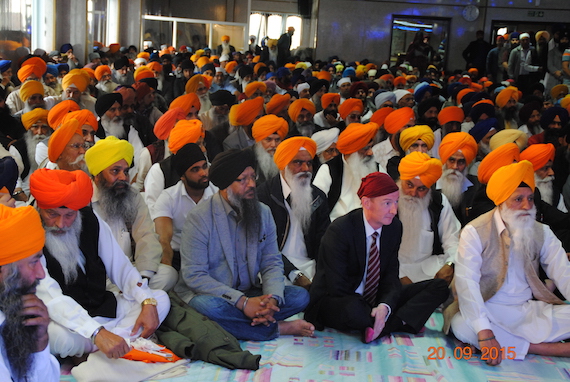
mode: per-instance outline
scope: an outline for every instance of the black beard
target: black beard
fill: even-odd
[[[560,145],[558,139],[565,134],[565,133],[564,129],[548,128],[547,128],[543,131],[545,131],[544,138],[544,143],[552,143],[556,148]]]
[[[136,124],[136,118],[134,113],[129,113],[123,116],[122,115],[123,125],[128,127],[132,125],[133,126],[137,125]],[[127,132],[128,134],[128,130],[126,130]]]
[[[516,106],[511,106],[513,107],[505,108],[504,111],[504,116],[505,120],[514,120],[516,115],[517,110]]]
[[[436,127],[437,127],[438,122],[438,118],[436,117],[434,118],[423,118],[423,123],[424,123],[429,126],[432,130]]]
[[[328,109],[323,109],[323,113],[325,117],[328,115],[330,115],[336,118],[338,113],[334,110],[330,110],[327,108]]]
[[[231,205],[236,209],[238,214],[242,221],[244,221],[246,229],[246,234],[248,238],[254,238],[258,237],[261,218],[261,215],[257,195],[252,199],[241,198],[233,194],[229,188],[228,191],[228,198]]]
[[[204,183],[196,182],[190,180],[185,176],[187,175],[183,175],[186,186],[192,189],[202,190],[207,188],[209,186],[209,182]]]

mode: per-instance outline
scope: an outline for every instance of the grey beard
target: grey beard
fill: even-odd
[[[462,200],[463,196],[462,187],[465,176],[466,169],[463,173],[456,170],[446,168],[443,172],[441,179],[441,192],[446,196],[453,208],[457,208],[460,204]]]
[[[126,135],[124,126],[122,118],[118,117],[112,120],[105,115],[107,114],[103,114],[101,118],[101,124],[104,129],[107,136],[114,136],[120,139],[126,139]]]
[[[265,179],[269,179],[273,177],[278,174],[279,170],[276,165],[274,161],[273,156],[267,152],[259,142],[256,142],[254,146],[254,151],[256,158],[259,171],[264,175]]]
[[[415,197],[404,194],[401,187],[401,183],[399,180],[398,185],[400,189],[400,196],[398,204],[398,217],[402,223],[403,226],[402,243],[407,242],[416,242],[420,237],[421,232],[426,223],[424,220],[424,213],[427,209],[431,200],[431,188],[423,198]]]
[[[136,203],[136,192],[125,182],[128,187],[120,191],[108,184],[106,180],[102,176],[97,178],[96,182],[99,190],[99,205],[104,219],[108,221],[123,221],[127,224],[133,224],[136,218],[138,211]]]
[[[61,234],[54,234],[53,231],[61,230],[56,227],[44,227],[46,234],[46,238],[45,245],[49,252],[59,263],[63,272],[66,284],[71,284],[77,279],[78,273],[78,266],[81,256],[79,245],[80,243],[80,236],[82,228],[82,220],[81,213],[78,213],[74,223],[69,227],[64,229],[65,233]]]
[[[512,210],[507,207],[504,202],[499,208],[501,217],[505,224],[511,236],[512,247],[516,254],[527,255],[532,259],[540,250],[537,244],[540,240],[537,240],[534,225],[536,214],[536,207],[534,206],[529,211]],[[531,216],[520,216],[528,213]]]
[[[548,176],[544,179],[540,179],[535,173],[535,185],[539,190],[541,195],[541,199],[545,202],[556,207],[558,207],[552,204],[554,203],[553,198],[553,180],[554,180],[553,176]]]
[[[37,144],[44,140],[46,136],[42,134],[38,135],[34,135],[32,131],[28,130],[24,136],[26,144],[27,151],[30,168],[29,175],[38,168],[38,166],[35,159],[35,155]]]
[[[303,172],[294,174],[290,171],[289,167],[285,167],[284,177],[291,190],[291,199],[292,203],[291,207],[293,216],[295,216],[301,225],[302,231],[305,235],[307,232],[311,222],[312,206],[312,195],[311,180],[312,174],[309,172]],[[304,175],[309,175],[306,177],[302,176]]]
[[[25,102],[24,104],[23,113],[21,114],[24,114],[33,110],[37,108],[45,108],[45,103],[39,104],[32,106],[27,103],[29,102]]]
[[[311,137],[313,134],[315,129],[315,125],[313,121],[308,121],[306,122],[300,123],[296,123],[297,128],[301,135],[307,137]]]
[[[227,188],[227,194],[229,202],[236,210],[241,220],[245,223],[246,232],[247,238],[255,239],[259,234],[259,229],[261,220],[261,216],[259,204],[257,197],[250,199],[241,198],[233,193],[230,188]]]

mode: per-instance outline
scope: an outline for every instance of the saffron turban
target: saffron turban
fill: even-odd
[[[361,115],[363,113],[364,107],[363,102],[359,99],[353,98],[352,98],[345,100],[339,107],[339,113],[341,117],[343,120],[347,118],[350,113],[354,111],[358,111]]]
[[[249,98],[258,90],[260,90],[263,94],[266,92],[267,88],[266,84],[264,82],[258,81],[253,81],[255,82],[250,82],[246,87],[244,93],[246,94],[247,98]]]
[[[520,148],[514,143],[507,143],[490,152],[481,162],[478,168],[478,180],[483,184],[487,184],[492,175],[498,168],[520,161]]]
[[[155,124],[153,131],[156,137],[160,140],[164,140],[168,139],[171,131],[179,120],[184,120],[188,113],[183,109],[179,107],[171,108],[159,118]]]
[[[442,171],[442,163],[439,159],[433,158],[424,153],[418,152],[413,152],[402,158],[398,167],[400,174],[400,178],[403,180],[409,180],[418,177],[424,186],[430,187],[441,177]]]
[[[8,207],[4,205],[0,205],[0,239],[2,243],[2,250],[0,254],[0,266],[18,261],[28,257],[42,250],[45,242],[45,232],[43,228],[39,214],[34,207],[28,206],[17,208]]]
[[[257,97],[254,99],[245,101],[240,104],[233,105],[230,110],[229,115],[229,119],[230,125],[235,126],[247,126],[252,124],[263,109],[263,105],[264,101],[263,97]]]
[[[95,76],[98,81],[101,81],[101,79],[104,75],[109,74],[110,76],[111,72],[111,68],[107,65],[99,65],[95,70]]]
[[[201,82],[206,88],[210,88],[209,83],[206,77],[200,74],[197,74],[193,76],[187,81],[185,88],[185,90],[187,94],[196,92],[200,86]]]
[[[55,163],[61,155],[67,145],[73,136],[73,135],[78,134],[82,137],[82,132],[81,127],[76,119],[71,119],[60,126],[51,136],[48,142],[48,157],[51,162]]]
[[[317,146],[316,153],[318,155],[325,151],[327,149],[334,143],[338,141],[340,130],[334,126],[333,128],[326,129],[316,132],[311,137],[315,142]]]
[[[234,70],[237,66],[239,64],[235,61],[230,61],[225,65],[225,69],[228,74],[234,73],[233,72]]]
[[[520,151],[527,147],[528,139],[528,135],[524,132],[520,130],[514,129],[506,129],[496,133],[490,140],[490,146],[491,150],[494,150],[500,146],[509,143],[516,143],[518,146]]]
[[[511,98],[514,98],[517,102],[519,98],[519,93],[518,88],[511,86],[509,86],[504,89],[500,91],[495,100],[496,105],[500,108],[503,108]]]
[[[64,90],[70,87],[76,87],[80,92],[84,92],[87,88],[90,82],[90,78],[87,72],[81,69],[73,69],[63,77],[62,82],[62,87]]]
[[[20,98],[24,103],[31,97],[35,94],[40,94],[43,98],[44,94],[44,88],[42,83],[38,81],[34,80],[31,80],[24,82],[20,89]]]
[[[205,134],[201,120],[194,119],[192,120],[182,120],[178,121],[170,133],[169,140],[169,150],[174,154],[176,154],[178,150],[188,143],[196,143],[200,138],[205,136]]]
[[[560,100],[560,106],[568,110],[568,106],[570,106],[570,95],[568,95],[566,96]],[[525,104],[525,106],[526,106],[533,103]],[[520,111],[519,113],[519,118],[520,116]],[[522,122],[522,117],[521,120]],[[522,109],[521,110],[522,112]],[[527,119],[528,121],[528,118]]]
[[[474,89],[466,88],[458,92],[457,97],[457,103],[460,104],[461,104],[462,99],[469,93],[475,93]]]
[[[42,209],[48,209],[64,207],[74,210],[78,210],[86,206],[90,203],[93,192],[92,182],[87,174],[81,170],[72,171],[58,170],[53,170],[42,168],[33,172],[30,177],[30,190],[37,202],[38,207]]]
[[[531,162],[524,160],[520,162],[511,164],[497,169],[490,179],[486,189],[487,196],[498,206],[507,200],[516,190],[522,182],[530,186],[533,192],[535,188],[534,172],[533,167]]]
[[[383,90],[379,90],[376,95],[374,99],[374,103],[377,109],[381,109],[383,104],[387,102],[392,102],[392,104],[396,104],[396,97],[394,93],[389,91]]]
[[[225,189],[231,185],[244,171],[247,167],[251,167],[255,169],[256,165],[255,157],[253,151],[249,149],[240,150],[236,149],[231,149],[218,154],[213,161],[209,170],[209,178],[211,182],[221,190]]]
[[[76,119],[79,123],[80,128],[85,125],[90,125],[96,132],[98,129],[98,123],[97,119],[93,113],[86,109],[75,111],[65,114],[61,123],[63,124],[72,119]]]
[[[379,126],[383,126],[385,124],[385,120],[388,115],[394,111],[394,109],[390,107],[384,107],[380,109],[379,108],[376,112],[375,111],[371,117],[370,121],[373,122],[377,123]]]
[[[406,77],[402,76],[397,76],[399,77],[394,78],[393,83],[394,86],[403,85],[405,85],[407,82]]]
[[[17,75],[20,82],[25,82],[32,74],[39,79],[43,76],[47,69],[47,65],[44,60],[38,57],[31,57],[24,62],[19,70],[18,69]]]
[[[361,184],[357,192],[359,198],[365,197],[372,198],[387,195],[395,192],[399,190],[398,187],[394,181],[388,174],[379,172],[374,172],[361,179],[362,180]]]
[[[61,125],[62,121],[66,114],[71,112],[80,110],[79,106],[76,101],[70,100],[66,100],[57,104],[49,110],[48,115],[48,122],[49,126],[55,130]]]
[[[465,118],[463,110],[459,107],[455,106],[444,107],[439,113],[438,116],[439,124],[442,126],[450,122],[458,122],[462,123]]]
[[[530,161],[533,165],[534,172],[542,168],[550,161],[554,161],[555,153],[555,149],[554,144],[548,143],[546,144],[534,144],[530,146],[520,153],[520,160],[526,160]]]
[[[292,137],[285,140],[278,145],[273,158],[277,166],[280,170],[284,170],[287,165],[292,161],[299,151],[306,150],[311,155],[311,159],[315,156],[317,148],[317,143],[310,138],[298,136],[299,137]]]
[[[134,73],[133,75],[136,82],[138,82],[146,78],[155,78],[154,73],[149,68],[145,66],[140,66],[142,67],[137,68]]]
[[[385,130],[390,134],[395,134],[415,119],[415,114],[412,108],[407,107],[403,107],[392,112],[385,118],[384,125]]]
[[[316,109],[314,103],[308,99],[302,98],[295,101],[289,106],[288,113],[292,121],[296,122],[299,115],[303,109],[308,111],[314,116]]]
[[[414,143],[418,140],[422,140],[427,146],[430,151],[434,144],[434,134],[432,130],[429,126],[425,125],[417,125],[402,131],[400,137],[400,145],[404,151],[407,151],[413,143]]]
[[[192,107],[195,107],[199,111],[201,107],[200,101],[198,97],[195,93],[191,93],[182,95],[174,99],[170,104],[169,109],[182,108],[186,114],[185,115],[189,114]]]
[[[446,135],[442,140],[439,149],[439,153],[442,163],[444,163],[454,154],[459,151],[463,154],[468,165],[473,161],[478,151],[478,145],[474,138],[469,134],[465,132],[455,132]]]
[[[266,110],[268,114],[274,114],[276,115],[282,112],[290,103],[291,95],[287,93],[282,95],[280,94],[274,94],[271,99],[266,105]]]
[[[162,72],[162,66],[159,62],[155,61],[151,61],[153,62],[150,62],[145,66],[149,69],[154,72]]]
[[[109,93],[101,96],[97,99],[95,106],[95,110],[99,117],[101,117],[116,103],[123,104],[123,98],[122,94],[118,93]]]
[[[366,123],[368,124],[354,123],[349,124],[344,131],[340,133],[337,143],[337,149],[343,154],[351,154],[360,150],[367,146],[374,137],[379,129],[379,125],[373,122]]]
[[[321,104],[323,109],[326,109],[330,104],[332,102],[336,103],[337,107],[340,103],[340,94],[336,93],[325,93],[321,98]]]
[[[470,129],[469,132],[474,138],[477,143],[478,143],[492,130],[497,128],[498,122],[496,118],[490,118],[478,121],[473,128]]]
[[[28,130],[35,124],[39,121],[44,122],[48,125],[48,116],[49,112],[47,110],[40,108],[35,108],[33,110],[23,114],[21,118],[22,123],[25,129]]]
[[[93,147],[86,151],[85,156],[85,161],[90,173],[95,176],[105,169],[117,162],[123,159],[127,162],[128,166],[132,164],[134,153],[134,147],[126,140],[119,139],[113,136],[109,136],[104,139],[97,141]]]
[[[255,141],[258,142],[266,138],[270,135],[276,133],[280,136],[283,140],[288,132],[288,124],[286,120],[280,117],[270,114],[271,115],[266,115],[260,118],[253,123],[252,131],[252,135]]]

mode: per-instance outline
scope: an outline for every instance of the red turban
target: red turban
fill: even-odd
[[[71,112],[80,110],[79,106],[76,101],[70,100],[66,100],[57,104],[49,110],[48,117],[48,122],[49,126],[55,130],[61,125],[62,121],[66,114]]]
[[[33,172],[30,177],[30,190],[37,202],[38,207],[42,209],[50,209],[64,207],[74,210],[78,210],[86,206],[90,203],[93,192],[92,182],[87,174],[80,170],[73,171],[57,170],[53,170],[42,168]]]
[[[265,94],[267,87],[265,83],[260,81],[256,81],[249,83],[246,87],[244,93],[246,94],[247,98],[250,98],[257,90],[261,90],[262,94]]]
[[[288,132],[288,124],[286,120],[280,117],[270,114],[271,115],[266,115],[260,118],[253,123],[252,131],[252,135],[256,142],[258,142],[266,138],[270,135],[276,133],[280,136],[283,140]]]
[[[18,70],[17,75],[20,82],[25,82],[33,73],[39,81],[45,73],[47,69],[47,65],[45,61],[38,57],[31,57],[22,63],[22,67]]]
[[[181,120],[177,122],[175,126],[170,133],[169,140],[169,149],[174,155],[184,146],[189,143],[196,143],[200,138],[205,136],[205,134],[201,120],[194,119],[192,120]]]
[[[65,90],[72,86],[76,87],[80,92],[84,92],[87,88],[90,82],[90,78],[88,73],[81,69],[73,69],[63,77],[62,82],[62,88]]]
[[[278,168],[282,170],[290,163],[300,150],[305,149],[311,156],[312,159],[315,155],[317,147],[316,142],[310,138],[298,136],[299,137],[292,137],[285,140],[278,145],[274,155],[274,160]]]
[[[403,180],[409,180],[418,177],[424,186],[430,187],[442,176],[442,163],[439,159],[433,158],[424,153],[418,152],[412,152],[401,159],[398,169],[400,173],[400,178]]]
[[[444,108],[438,113],[438,117],[439,123],[442,126],[450,122],[457,122],[462,123],[465,118],[463,109],[459,107],[455,106],[449,106]]]
[[[296,122],[299,115],[303,109],[307,110],[314,116],[316,109],[314,103],[308,99],[302,98],[295,101],[289,106],[288,113],[292,121]]]
[[[263,109],[263,105],[264,101],[263,97],[258,97],[251,100],[247,100],[240,104],[233,105],[230,110],[229,117],[230,125],[235,126],[247,126],[252,124]]]
[[[155,124],[154,129],[154,133],[156,137],[160,140],[164,140],[168,139],[171,131],[179,120],[184,120],[188,114],[183,108],[177,107],[172,108],[172,105],[171,108],[159,118]]]
[[[182,95],[174,99],[170,104],[169,109],[180,108],[184,109],[185,115],[189,114],[192,107],[195,107],[199,111],[201,107],[200,101],[198,97],[195,93],[191,93]]]
[[[533,167],[531,162],[524,160],[518,163],[514,163],[497,169],[490,179],[486,189],[486,192],[489,198],[497,205],[499,205],[506,201],[516,190],[522,182],[530,186],[530,188],[534,191],[535,187],[535,183]]]
[[[39,214],[32,206],[13,208],[0,204],[0,240],[2,243],[2,250],[0,253],[0,266],[15,262],[24,259],[42,250],[45,242],[45,232],[43,228]]]
[[[359,198],[365,197],[372,198],[387,195],[395,192],[399,190],[398,187],[392,178],[387,174],[379,172],[374,172],[361,179],[363,180],[357,192]]]
[[[361,114],[363,112],[364,108],[363,102],[359,99],[353,98],[352,98],[345,100],[339,107],[339,113],[340,115],[343,120],[347,118],[349,114],[353,111],[357,111]]]
[[[354,123],[349,124],[343,132],[339,136],[337,143],[337,149],[343,154],[351,154],[360,150],[367,146],[374,137],[379,129],[379,125],[373,122],[366,123],[368,124]]]
[[[553,144],[549,143],[545,144],[535,144],[530,146],[520,153],[520,160],[527,160],[533,164],[534,172],[544,167],[550,161],[554,161],[555,153],[555,148]]]
[[[48,111],[41,108],[36,108],[26,113],[22,114],[21,119],[23,125],[26,130],[28,130],[35,124],[39,121],[45,122],[47,125]]]
[[[392,112],[385,118],[384,125],[385,130],[390,134],[395,134],[415,119],[415,114],[412,108],[407,107],[403,107]]]
[[[82,137],[82,131],[80,126],[78,120],[74,119],[69,119],[66,123],[62,123],[62,125],[53,133],[49,139],[48,144],[48,157],[50,161],[55,163],[61,155],[67,145],[73,136],[73,135],[78,134]]]
[[[331,102],[337,103],[337,107],[340,103],[340,94],[336,93],[325,93],[321,98],[321,104],[323,109],[325,109],[329,106]]]
[[[473,161],[478,151],[478,145],[474,138],[469,134],[465,132],[454,132],[446,135],[442,140],[439,147],[439,154],[442,162],[445,163],[454,154],[459,151],[463,154],[468,165]]]
[[[518,88],[512,86],[508,86],[508,87],[500,91],[495,100],[496,105],[500,108],[503,108],[511,98],[515,99],[517,102],[519,98],[519,93]]]
[[[379,109],[375,112],[373,114],[371,117],[370,121],[373,122],[377,123],[379,126],[383,126],[385,122],[386,117],[395,110],[391,107],[384,107]]]
[[[44,94],[44,88],[42,83],[38,81],[34,80],[31,80],[24,82],[20,89],[20,99],[25,103],[29,98],[35,94],[40,94],[43,98]]]
[[[111,74],[111,68],[107,65],[99,65],[95,70],[95,76],[98,81],[101,81],[101,78],[106,74]]]
[[[492,175],[498,168],[520,161],[520,148],[514,143],[507,143],[490,152],[481,162],[478,168],[478,180],[483,184],[487,184]]]
[[[65,114],[63,118],[61,123],[64,124],[68,121],[72,119],[76,119],[79,123],[80,128],[85,125],[90,125],[96,132],[98,129],[98,123],[97,119],[93,113],[86,109],[82,109],[84,110],[75,111]]]
[[[290,103],[291,96],[288,94],[280,95],[282,94],[274,94],[271,99],[266,105],[266,111],[268,114],[272,114],[276,115],[282,112]]]

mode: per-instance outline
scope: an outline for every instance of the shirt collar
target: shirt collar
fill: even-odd
[[[382,227],[381,227],[377,230],[374,229],[368,222],[364,215],[364,211],[362,214],[362,215],[364,223],[366,238],[367,238],[373,234],[375,232],[377,232],[380,236],[382,229]]]
[[[281,182],[283,195],[285,200],[288,198],[291,193],[291,189],[288,184],[285,180],[282,174],[280,172],[280,176]]]
[[[498,206],[493,214],[493,218],[499,235],[505,230],[507,229],[505,224],[500,214],[500,210]]]

